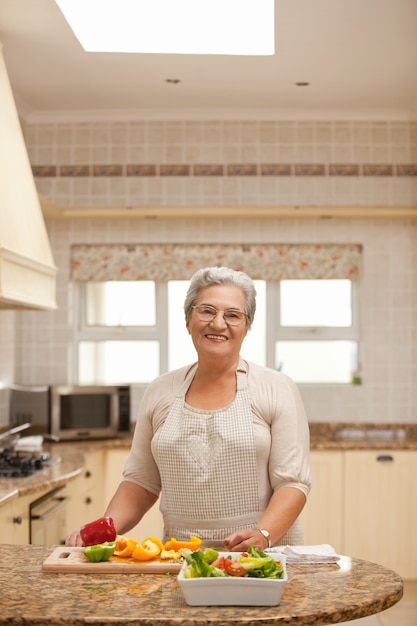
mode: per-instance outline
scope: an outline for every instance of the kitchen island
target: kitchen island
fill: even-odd
[[[313,625],[338,623],[381,612],[397,603],[402,598],[403,584],[401,577],[391,570],[370,562],[342,557],[338,564],[288,564],[289,580],[284,590],[280,605],[276,607],[195,607],[187,606],[174,574],[154,575],[132,574],[82,574],[42,572],[42,564],[56,546],[20,546],[0,545],[0,586],[2,590],[0,605],[0,625],[19,626],[26,623],[35,626],[84,626],[88,624],[122,626],[129,624],[144,626],[227,626],[272,624]]]

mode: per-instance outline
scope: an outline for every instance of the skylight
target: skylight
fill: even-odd
[[[257,55],[274,55],[274,0],[55,0],[85,51],[90,52],[161,53],[180,54]]]

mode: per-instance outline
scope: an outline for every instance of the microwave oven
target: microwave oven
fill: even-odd
[[[61,440],[76,440],[114,438],[130,432],[130,387],[126,385],[68,385],[34,386],[28,387],[13,385],[10,390],[10,423],[12,427],[27,423],[31,423],[31,428],[24,432],[28,434],[48,434]]]

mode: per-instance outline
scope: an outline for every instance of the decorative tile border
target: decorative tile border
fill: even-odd
[[[175,176],[173,177],[182,176],[190,176],[190,165],[182,164],[164,164],[160,166],[160,176]]]
[[[389,176],[393,176],[393,166],[388,164],[367,164],[363,166],[363,176],[374,176],[378,177]]]
[[[325,165],[321,164],[295,164],[295,176],[325,176]]]
[[[360,172],[360,167],[356,164],[329,164],[329,176],[345,176],[347,177],[352,176],[359,176]]]
[[[112,177],[117,176],[119,177],[123,175],[123,166],[114,164],[115,165],[93,165],[93,177]]]
[[[417,164],[408,164],[410,165],[405,164],[401,164],[396,166],[397,174],[397,176],[417,176]]]
[[[227,167],[227,176],[257,176],[257,164],[228,164]]]
[[[301,177],[305,176],[374,177],[417,177],[417,164],[310,164],[306,163],[286,164],[276,163],[252,164],[211,164],[135,164],[57,165],[32,165],[32,171],[35,178],[74,177],[147,177],[241,177],[268,176],[272,177],[293,176]]]
[[[149,177],[156,176],[157,172],[157,166],[149,164],[149,165],[136,164],[126,165],[126,176],[141,177]]]
[[[88,166],[78,165],[80,166],[72,165],[68,166],[60,166],[60,177],[87,177],[91,175],[91,168]]]
[[[207,176],[209,177],[214,176],[224,176],[224,166],[220,164],[219,165],[207,164],[193,164],[193,176]]]
[[[291,176],[293,173],[293,166],[290,164],[261,164],[261,176]]]
[[[49,165],[42,165],[38,166],[32,166],[32,172],[34,177],[40,178],[53,177],[57,177],[57,170],[57,166]]]

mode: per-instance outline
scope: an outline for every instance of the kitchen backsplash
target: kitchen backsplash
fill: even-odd
[[[57,205],[66,207],[181,206],[235,206],[277,205],[342,206],[417,206],[417,124],[404,122],[204,122],[123,122],[31,125],[24,130],[38,190]],[[362,385],[300,385],[310,422],[417,422],[417,222],[410,219],[329,219],[289,220],[255,219],[194,219],[160,220],[96,219],[51,220],[47,223],[54,259],[58,267],[57,312],[0,312],[0,380],[5,388],[12,380],[28,384],[55,383],[72,378],[72,329],[73,287],[69,280],[71,244],[90,243],[351,243],[363,245],[360,297]],[[7,422],[7,393],[0,390],[0,425]]]

